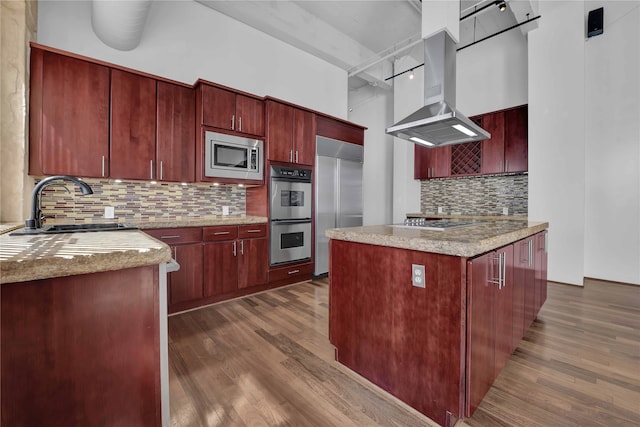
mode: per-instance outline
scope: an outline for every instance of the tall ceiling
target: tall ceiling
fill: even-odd
[[[282,41],[329,62],[349,72],[349,88],[355,89],[368,84],[386,88],[392,87],[385,79],[393,74],[392,60],[410,54],[422,62],[421,26],[423,9],[428,14],[428,3],[420,0],[369,0],[335,1],[331,0],[279,1],[245,1],[195,0],[200,3]],[[501,12],[495,0],[461,0],[461,17],[473,15],[460,21],[460,46],[464,46],[523,21],[529,16],[533,17],[531,0],[506,0],[507,8]]]

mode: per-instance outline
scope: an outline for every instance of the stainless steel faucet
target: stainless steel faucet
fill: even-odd
[[[25,221],[25,228],[30,229],[38,229],[42,228],[42,219],[41,202],[40,202],[42,190],[48,186],[53,185],[52,182],[60,180],[72,182],[79,186],[83,195],[93,194],[93,191],[88,184],[75,177],[62,175],[46,177],[38,183],[33,189],[31,199],[31,217]]]

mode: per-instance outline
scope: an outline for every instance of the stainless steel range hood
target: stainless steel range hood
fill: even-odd
[[[424,40],[425,57],[424,74],[424,106],[418,110],[392,126],[386,129],[386,133],[412,142],[429,146],[441,146],[488,139],[491,135],[455,109],[456,87],[456,50],[454,41],[444,30]]]

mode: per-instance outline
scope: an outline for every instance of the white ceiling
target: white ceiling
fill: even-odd
[[[422,1],[418,0],[316,1],[247,1],[195,0],[204,5],[331,63],[349,72],[349,88],[354,89],[369,84],[387,88],[392,86],[384,79],[393,75],[392,60],[407,54],[415,56],[418,61],[422,61],[421,25]],[[460,22],[460,39],[459,46],[463,46],[527,19],[527,13],[534,16],[530,0],[507,0],[508,8],[503,12],[499,11],[495,0],[461,0],[461,17],[485,6],[484,10]]]

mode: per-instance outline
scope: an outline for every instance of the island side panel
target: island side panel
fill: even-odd
[[[1,393],[2,425],[121,425],[160,426],[160,409],[158,313],[158,265],[137,268],[1,285],[1,308],[2,388]]]
[[[336,350],[337,360],[442,425],[446,425],[453,418],[461,417],[464,403],[464,381],[466,274],[466,259],[458,257],[336,240],[330,240],[330,339]],[[426,288],[413,287],[411,283],[411,264],[425,265]]]

